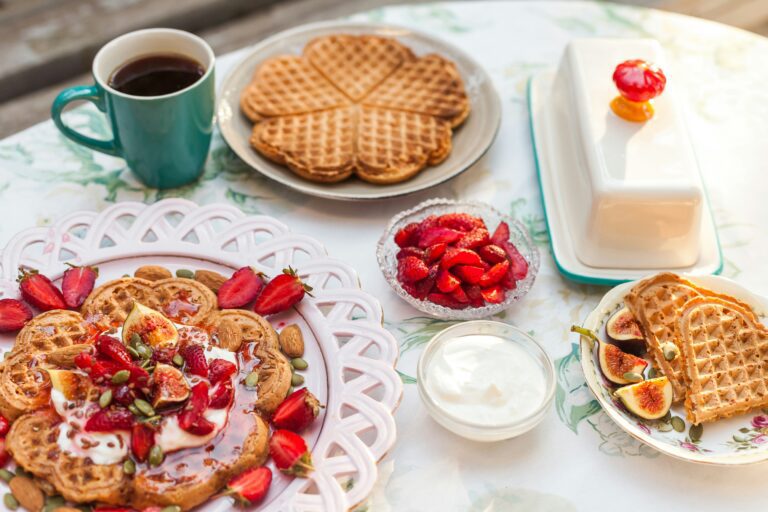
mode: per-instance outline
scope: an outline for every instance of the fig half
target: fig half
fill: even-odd
[[[648,364],[646,360],[631,354],[624,352],[618,347],[612,344],[601,341],[598,344],[598,356],[601,370],[607,379],[613,383],[621,385],[637,382]]]
[[[615,394],[632,414],[645,419],[654,420],[661,418],[666,415],[672,405],[673,393],[672,386],[666,376],[662,376],[635,384],[623,387],[616,391]]]
[[[178,333],[174,324],[159,312],[152,309],[138,302],[134,302],[133,307],[126,318],[123,326],[122,337],[123,343],[127,345],[130,343],[132,334],[137,333],[141,337],[143,342],[149,344],[152,348],[167,347],[174,347],[178,342]]]
[[[643,333],[639,323],[627,307],[623,307],[610,317],[606,325],[606,335],[613,341],[624,351],[637,355],[642,354],[645,350],[645,342]]]
[[[158,363],[152,375],[153,383],[153,398],[152,405],[156,408],[160,408],[185,401],[190,395],[190,387],[180,370],[172,366],[162,363]]]

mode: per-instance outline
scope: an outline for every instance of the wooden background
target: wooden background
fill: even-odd
[[[144,27],[159,26],[179,28],[197,33],[206,39],[218,54],[254,43],[273,33],[298,24],[348,15],[386,5],[401,3],[415,3],[420,0],[0,0],[0,115],[0,138],[47,119],[51,103],[57,92],[69,85],[91,83],[89,72],[92,57],[101,45],[119,34]],[[618,0],[623,3],[653,7],[711,19],[768,35],[768,0]]]

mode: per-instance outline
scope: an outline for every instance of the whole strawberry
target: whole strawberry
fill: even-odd
[[[305,429],[313,422],[320,412],[320,404],[316,397],[305,388],[302,388],[289,395],[278,407],[275,411],[272,418],[272,423],[275,428],[289,430],[295,432],[300,432]]]
[[[269,447],[270,454],[277,468],[286,474],[299,477],[305,477],[314,469],[312,465],[311,455],[303,438],[297,434],[288,430],[281,429],[273,432]]]
[[[227,485],[226,490],[220,495],[232,495],[237,501],[246,505],[254,504],[263,500],[268,491],[272,481],[272,473],[269,468],[262,466],[263,467],[252,468],[231,479]]]
[[[0,332],[10,332],[20,330],[33,317],[33,313],[27,305],[20,301],[15,299],[2,299],[0,302]]]
[[[261,273],[257,273],[252,267],[243,267],[236,271],[231,278],[224,282],[218,290],[218,299],[219,307],[223,309],[239,308],[244,306],[253,301],[258,295],[264,284]]]
[[[69,264],[70,268],[64,272],[62,282],[62,294],[67,307],[74,309],[79,308],[93,289],[98,273],[98,268],[87,266],[80,267]]]
[[[36,270],[32,269],[26,270],[20,268],[18,279],[21,294],[25,301],[41,311],[47,311],[57,309],[66,309],[67,307],[62,294],[49,278],[41,274]]]
[[[254,312],[263,316],[279,313],[288,309],[302,300],[305,294],[311,292],[312,288],[301,281],[295,270],[289,267],[283,270],[283,274],[277,276],[267,283],[263,290],[256,300],[254,307]]]

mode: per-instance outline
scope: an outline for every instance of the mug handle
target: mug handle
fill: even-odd
[[[97,86],[93,85],[91,86],[76,86],[68,88],[59,93],[52,105],[51,114],[54,122],[58,129],[68,138],[77,143],[99,152],[114,156],[121,156],[122,152],[114,138],[110,140],[101,140],[86,136],[80,133],[66,125],[60,117],[66,105],[73,101],[83,100],[92,102],[101,112],[105,112],[104,99],[103,94]]]

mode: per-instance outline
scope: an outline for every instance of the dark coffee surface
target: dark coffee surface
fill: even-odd
[[[201,78],[205,72],[204,67],[198,62],[186,56],[175,54],[155,54],[142,57],[125,63],[117,68],[110,77],[109,86],[123,93],[136,96],[158,96],[172,93],[185,88],[193,84]]]

